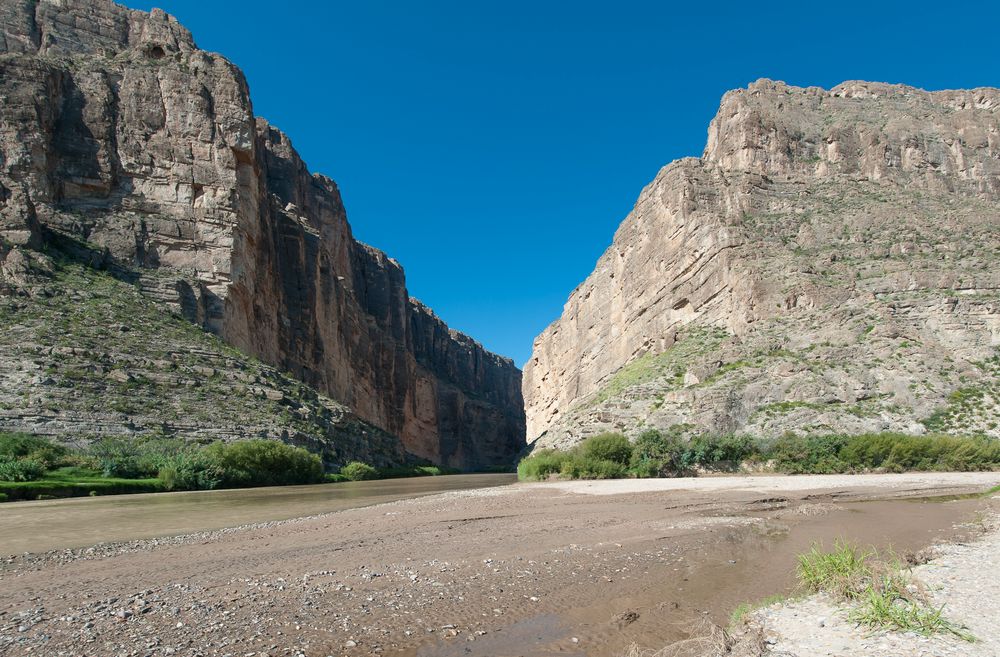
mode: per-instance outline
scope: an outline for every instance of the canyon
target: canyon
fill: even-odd
[[[978,433],[1000,437],[1000,218],[1000,89],[982,89],[930,92],[902,85],[853,81],[828,89],[795,87],[768,79],[724,95],[701,158],[683,158],[664,167],[644,190],[590,276],[569,297],[561,317],[537,337],[523,376],[528,438],[537,447],[568,447],[597,432],[618,431],[634,436],[649,428],[692,434],[868,433],[876,431]]]
[[[408,295],[403,267],[384,253],[354,239],[337,185],[324,175],[310,173],[285,134],[255,115],[242,71],[221,56],[198,49],[189,31],[160,9],[148,14],[98,0],[16,0],[0,4],[0,288],[4,323],[10,327],[0,363],[0,429],[59,437],[162,434],[226,440],[250,436],[278,438],[323,449],[333,463],[356,457],[387,464],[415,458],[466,469],[508,465],[523,446],[524,418],[519,368],[443,323],[428,307]],[[212,335],[197,335],[172,321],[177,315]],[[161,312],[169,331],[153,331]],[[62,331],[47,330],[65,319]]]

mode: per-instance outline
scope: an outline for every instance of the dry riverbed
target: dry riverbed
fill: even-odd
[[[907,550],[962,536],[955,524],[981,518],[996,501],[977,499],[930,502],[919,497],[979,491],[1000,483],[1000,474],[914,474],[867,476],[736,477],[663,480],[529,484],[441,494],[299,519],[165,539],[140,540],[95,548],[10,557],[0,567],[0,654],[9,655],[361,655],[619,655],[632,643],[655,649],[689,636],[706,621],[724,624],[737,604],[793,589],[795,555],[814,541],[844,538]]]

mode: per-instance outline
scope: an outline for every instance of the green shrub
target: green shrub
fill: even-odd
[[[23,458],[19,460],[13,460],[0,462],[0,481],[15,482],[24,482],[36,480],[40,478],[45,474],[46,470],[45,464],[41,461],[29,458]]]
[[[378,471],[374,467],[362,462],[355,461],[347,464],[341,468],[341,474],[351,481],[373,480],[379,477]]]
[[[519,480],[543,480],[554,474],[559,474],[565,461],[571,458],[570,453],[551,449],[544,449],[536,452],[530,456],[522,459],[517,468]]]
[[[108,477],[132,479],[152,476],[156,474],[157,469],[150,459],[145,458],[139,440],[119,437],[104,437],[91,444],[88,450],[90,455],[95,459],[104,476]]]
[[[609,461],[623,465],[628,464],[632,455],[632,445],[624,435],[617,433],[605,433],[585,439],[578,448],[585,459],[596,461]]]
[[[25,457],[39,455],[46,455],[57,459],[67,454],[68,450],[63,446],[54,444],[45,438],[28,434],[18,433],[0,433],[0,461],[7,460],[15,460]],[[37,460],[45,460],[45,458],[38,458]]]
[[[773,442],[766,450],[767,456],[775,461],[775,467],[780,471],[792,474],[824,474],[850,471],[849,467],[840,457],[840,452],[847,442],[847,437],[837,435],[815,436],[800,436],[793,434],[786,434]]]
[[[0,493],[0,503],[7,502],[9,498],[7,493]]]
[[[222,483],[228,486],[260,486],[317,483],[323,481],[323,470],[320,458],[304,449],[273,440],[252,440],[229,443],[214,443],[203,449],[222,473]]]
[[[655,429],[651,429],[640,434],[632,448],[632,452],[630,456],[632,472],[639,477],[655,477],[676,475],[688,469],[686,445],[678,432],[669,431],[665,434]]]
[[[686,461],[691,465],[709,466],[721,463],[729,463],[736,464],[758,453],[760,449],[756,441],[751,436],[725,435],[701,435],[693,437],[687,448],[688,454]]]
[[[615,461],[590,457],[578,452],[563,461],[560,470],[560,475],[566,477],[574,479],[605,479],[622,478],[627,475],[627,468],[625,464]]]
[[[158,472],[158,478],[163,482],[165,490],[209,490],[217,488],[225,479],[225,471],[205,449],[179,452],[164,460]]]

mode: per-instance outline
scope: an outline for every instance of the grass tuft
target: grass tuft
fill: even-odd
[[[938,634],[950,634],[970,642],[976,640],[964,627],[949,620],[943,615],[944,606],[938,607],[931,606],[922,587],[903,566],[899,559],[892,556],[887,560],[881,559],[874,549],[866,550],[839,540],[829,552],[816,545],[799,557],[797,574],[800,583],[808,592],[824,592],[854,605],[849,615],[850,620],[870,629],[885,629],[914,632],[927,636]]]

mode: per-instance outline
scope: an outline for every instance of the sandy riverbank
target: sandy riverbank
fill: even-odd
[[[772,606],[757,613],[754,620],[764,627],[764,634],[773,653],[790,657],[941,657],[950,656],[973,657],[997,657],[1000,653],[1000,528],[1000,516],[995,510],[1000,504],[994,504],[994,510],[973,521],[981,525],[982,534],[967,541],[953,542],[931,548],[932,560],[913,569],[914,579],[926,587],[930,605],[941,610],[947,619],[971,633],[975,641],[969,642],[948,633],[927,637],[910,632],[864,631],[848,620],[849,606],[836,603],[825,595],[817,595],[790,603]]]
[[[632,642],[652,648],[686,636],[700,618],[724,623],[735,604],[790,588],[795,553],[814,541],[845,537],[914,549],[952,536],[954,522],[973,516],[987,500],[964,500],[946,504],[884,499],[981,490],[1000,483],[1000,474],[917,474],[862,477],[736,477],[672,480],[538,484],[444,494],[247,528],[11,559],[0,568],[0,654],[19,655],[319,655],[616,655]]]

